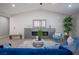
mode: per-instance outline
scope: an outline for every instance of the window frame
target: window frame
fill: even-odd
[[[46,28],[46,19],[34,19],[33,22],[33,28],[39,28],[39,27]],[[39,21],[39,24],[41,24],[40,26],[36,27],[34,25],[35,20],[36,21]],[[45,26],[42,26],[42,20],[43,21],[45,21]]]

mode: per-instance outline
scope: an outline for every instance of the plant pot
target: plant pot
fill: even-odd
[[[38,37],[38,41],[41,41],[41,37]]]
[[[69,36],[67,35],[66,35],[65,34],[64,38],[66,41]]]
[[[68,31],[66,35],[64,35],[64,37],[67,41],[67,38],[72,34],[69,32]]]

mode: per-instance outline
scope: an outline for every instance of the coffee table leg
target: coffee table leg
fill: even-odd
[[[20,35],[20,39],[22,39],[22,35]]]
[[[12,39],[12,36],[9,36],[9,39]]]

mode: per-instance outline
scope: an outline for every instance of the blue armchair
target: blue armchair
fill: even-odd
[[[60,42],[60,40],[64,37],[64,33],[58,32],[54,34],[53,33],[53,37],[52,35],[54,41],[59,42]]]
[[[74,45],[77,50],[79,47],[79,37],[73,37],[74,41]]]

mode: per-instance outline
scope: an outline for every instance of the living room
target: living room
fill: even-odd
[[[16,49],[25,48],[29,48],[30,51],[31,48],[38,49],[35,51],[40,51],[39,49],[49,48],[49,50],[58,48],[61,44],[62,46],[65,41],[65,39],[63,38],[57,38],[61,36],[60,35],[64,36],[65,33],[64,32],[65,26],[63,25],[67,22],[64,22],[64,20],[69,18],[70,21],[70,19],[72,20],[71,25],[68,25],[72,27],[72,30],[70,27],[70,31],[69,31],[72,37],[72,39],[79,39],[79,32],[78,28],[79,28],[78,22],[79,16],[78,9],[79,11],[79,3],[0,3],[0,42],[1,48],[6,48],[10,49],[11,48],[18,48]],[[67,47],[66,45],[65,49],[66,48],[70,51],[67,51],[69,55],[70,54],[79,54],[78,52],[79,50],[78,43],[79,45],[79,40],[78,41],[78,42],[76,46],[77,46],[77,48],[73,48],[69,46]],[[55,54],[59,55],[60,53],[60,55],[64,53],[65,54],[66,54],[65,50],[63,53],[59,52],[59,54],[55,53],[55,52],[50,54]],[[68,38],[69,37],[67,37],[66,42]],[[31,52],[34,53],[36,52]],[[72,41],[71,39],[70,41]],[[37,54],[39,54],[38,52]],[[43,34],[40,34],[41,33]],[[57,36],[58,35],[60,36]],[[74,50],[75,49],[77,50]],[[45,55],[45,52],[44,53]]]

